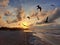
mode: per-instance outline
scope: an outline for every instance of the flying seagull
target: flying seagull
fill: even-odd
[[[30,19],[29,15],[27,18]]]
[[[42,8],[38,5],[37,4],[37,10],[38,8],[41,12]]]
[[[41,24],[48,23],[48,18],[47,16],[46,20],[45,20],[41,22],[37,22],[36,24]]]

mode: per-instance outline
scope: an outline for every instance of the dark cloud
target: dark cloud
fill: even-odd
[[[49,15],[49,22],[52,22],[57,19],[60,18],[60,8],[56,8],[53,12],[53,14]]]

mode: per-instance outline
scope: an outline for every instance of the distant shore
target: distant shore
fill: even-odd
[[[14,31],[26,30],[28,29],[26,27],[26,29],[14,27],[15,28],[5,27],[0,27],[0,30],[5,31],[7,30]]]

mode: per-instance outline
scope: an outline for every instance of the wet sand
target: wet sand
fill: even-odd
[[[46,42],[51,44],[54,45],[60,45],[60,30],[53,29],[55,30],[51,29],[53,30],[47,29],[48,30],[42,29],[38,29],[40,30],[34,30],[32,31],[36,33],[34,35],[40,38]]]

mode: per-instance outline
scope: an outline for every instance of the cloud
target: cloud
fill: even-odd
[[[36,15],[36,11],[34,10],[33,9],[30,13],[30,17],[35,17]]]
[[[48,12],[47,12],[43,10],[40,12],[41,11],[32,10],[30,14],[30,17],[33,17],[37,18],[37,15],[40,19],[40,20],[45,18],[46,17]]]
[[[5,23],[6,21],[7,24],[14,23],[19,22],[17,21],[22,21],[25,17],[25,12],[23,8],[19,9],[21,8],[16,8],[10,7],[12,8],[9,7],[8,9],[2,8],[0,8],[1,10],[0,11],[0,15],[2,18],[1,22],[3,19]]]
[[[49,18],[49,22],[52,22],[57,19],[60,18],[60,8],[54,8],[56,9],[52,11],[53,13],[48,16]]]
[[[10,16],[11,12],[12,11],[6,10],[4,14],[6,16]]]
[[[53,22],[57,19],[60,18],[60,8],[54,8],[56,9],[46,12],[42,11],[41,13],[37,13],[39,14],[38,17],[40,17],[41,21],[40,23],[44,23],[44,22],[48,16],[48,21],[49,23]]]
[[[9,0],[0,0],[0,6],[4,7],[8,6]]]
[[[9,0],[0,0],[0,18],[1,16],[0,22],[0,26],[8,26],[10,24],[16,23],[15,24],[20,21],[23,20],[24,20],[25,16],[25,12],[23,8],[22,7],[16,8],[12,7],[9,5],[7,4],[9,4]],[[11,9],[12,9],[12,10],[11,11]]]
[[[56,9],[54,9],[53,11],[45,12],[43,10],[42,12],[38,12],[38,14],[37,15],[42,18],[40,20],[42,20],[42,23],[46,18],[48,16],[49,17],[49,22],[52,22],[60,17],[60,8],[56,8]],[[20,17],[21,17],[21,20],[17,20],[20,21],[24,19],[24,15],[23,14],[24,14],[24,11],[23,10],[19,10],[20,11],[20,14],[17,15],[17,18],[20,19]],[[56,27],[56,26],[54,26],[53,24],[51,25],[50,23],[49,25],[46,26],[45,24],[46,28],[49,26],[51,26],[51,27]],[[36,12],[33,11],[34,13]],[[16,25],[16,23],[14,25]],[[14,21],[15,22],[16,20]],[[19,17],[19,16],[21,16]],[[18,26],[18,24],[17,25]],[[18,11],[17,12],[18,12]],[[34,14],[35,15],[35,14]],[[20,22],[19,22],[20,23]],[[12,26],[13,26],[13,25]]]
[[[2,27],[6,26],[7,23],[1,18],[0,19],[0,28],[2,25]]]
[[[31,30],[36,30],[45,29],[43,30],[47,29],[51,29],[49,30],[53,29],[57,30],[55,29],[60,29],[60,24],[52,23],[49,24],[46,24],[36,25],[32,27],[31,26]]]
[[[16,17],[17,17],[18,21],[24,20],[25,16],[25,12],[23,8],[17,10],[18,13]]]

